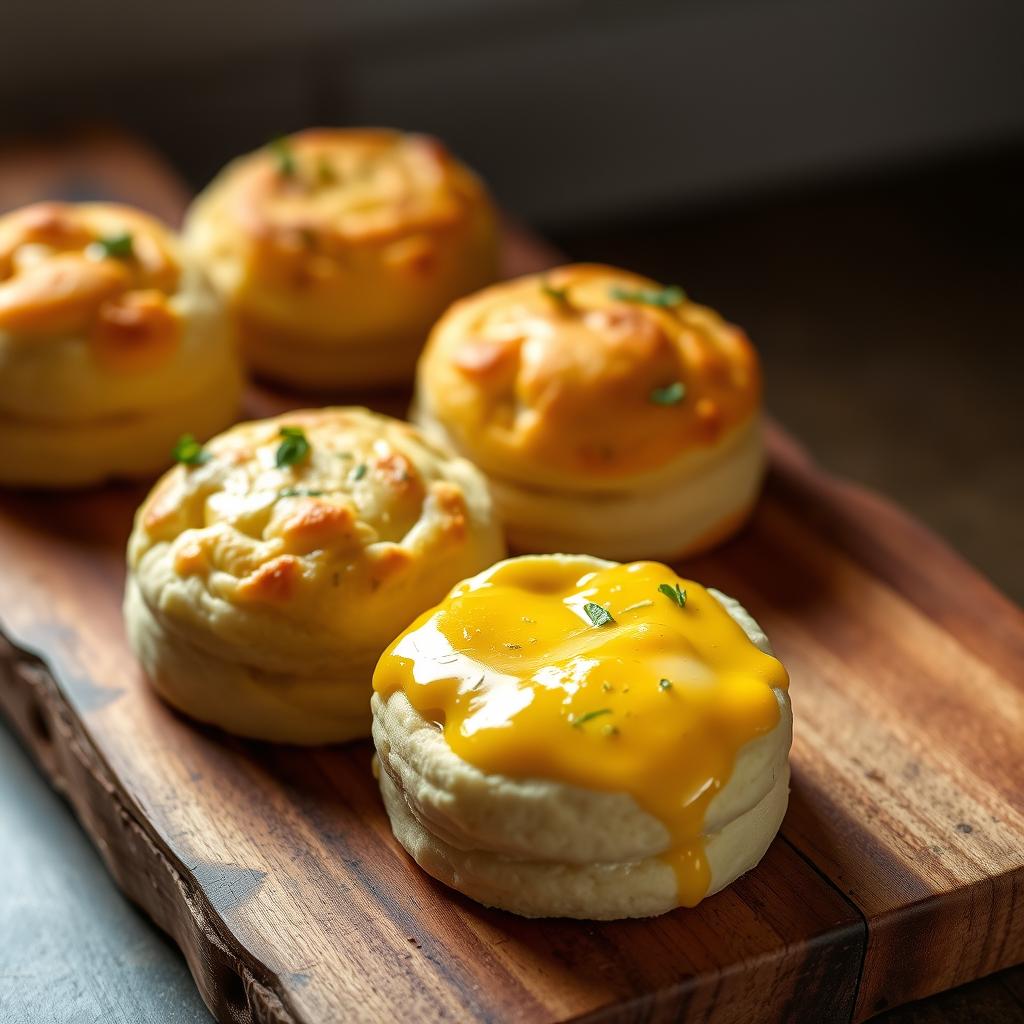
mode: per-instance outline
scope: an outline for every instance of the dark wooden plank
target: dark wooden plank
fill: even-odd
[[[773,474],[752,529],[717,556],[694,569],[755,607],[795,679],[796,731],[793,794],[783,833],[851,899],[869,922],[869,939],[856,1016],[860,1019],[1024,960],[1024,670],[1022,613],[929,532],[883,501],[818,471],[778,433],[772,443],[788,470]]]

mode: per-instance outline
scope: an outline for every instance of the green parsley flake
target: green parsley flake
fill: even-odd
[[[676,306],[686,301],[687,296],[683,289],[674,285],[659,289],[631,289],[620,286],[612,286],[609,293],[614,300],[649,305],[662,308],[668,308]]]
[[[133,235],[129,232],[123,231],[118,233],[102,236],[94,243],[104,258],[129,260],[134,258]]]
[[[559,288],[550,284],[546,278],[541,283],[541,291],[547,297],[560,304],[564,304],[568,302],[568,287]]]
[[[187,465],[195,466],[205,464],[213,457],[192,434],[184,434],[178,440],[172,450],[172,456],[177,462]]]
[[[365,463],[361,463],[354,468],[352,475],[352,479],[355,481],[359,481],[366,475],[368,467]]]
[[[661,678],[659,682],[659,688],[662,692],[672,690],[672,685],[671,681],[665,678]]]
[[[302,428],[287,426],[281,426],[280,431],[281,441],[276,451],[275,460],[275,466],[279,469],[299,463],[306,459],[310,451],[310,445]]]
[[[592,602],[587,602],[584,606],[584,610],[593,625],[597,627],[615,623],[615,620],[607,609],[600,605]]]
[[[296,165],[294,153],[289,138],[280,136],[268,142],[268,149],[276,162],[278,174],[285,178],[293,178],[296,173]]]
[[[687,598],[686,591],[680,587],[678,583],[672,585],[665,583],[659,585],[658,590],[674,602],[681,608],[685,607]]]
[[[685,398],[686,392],[686,386],[680,381],[676,381],[666,386],[654,389],[650,392],[649,399],[654,404],[664,406],[670,406],[678,404]]]
[[[601,716],[607,715],[612,713],[611,708],[603,708],[591,711],[578,716],[574,716],[570,718],[570,724],[575,728],[579,728],[588,722]]]
[[[323,496],[329,492],[318,489],[299,487],[290,487],[282,489],[278,493],[278,497],[282,498],[295,497],[316,497]]]

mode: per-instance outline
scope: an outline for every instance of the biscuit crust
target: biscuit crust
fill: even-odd
[[[0,219],[0,483],[40,486],[91,484],[111,476],[147,476],[167,465],[174,442],[184,431],[206,436],[230,423],[240,398],[241,376],[224,309],[203,274],[183,257],[174,234],[153,218],[129,207],[99,203],[70,204],[50,202],[27,207]]]
[[[129,580],[124,611],[133,647],[160,693],[188,714],[245,736],[296,743],[339,741],[368,734],[371,669],[387,643],[418,614],[440,598],[453,583],[503,556],[504,548],[485,481],[472,466],[426,440],[412,426],[356,407],[298,411],[234,427],[207,445],[208,460],[196,466],[178,466],[164,476],[139,509],[128,549]],[[278,465],[278,454],[289,433],[299,432],[309,448],[290,464]]]
[[[497,235],[494,209],[480,180],[433,138],[382,129],[319,129],[303,131],[232,162],[194,202],[186,222],[185,239],[230,304],[248,361],[259,374],[300,387],[317,388],[376,384],[400,380],[409,374],[432,323],[451,301],[492,281],[497,272]]]

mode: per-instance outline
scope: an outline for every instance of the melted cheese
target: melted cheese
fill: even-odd
[[[591,564],[570,559],[529,556],[509,561],[458,585],[441,605],[423,615],[387,649],[377,667],[373,687],[384,697],[400,690],[422,716],[440,725],[453,752],[486,773],[564,783],[595,790],[627,793],[665,825],[671,844],[663,856],[675,871],[680,904],[692,907],[706,894],[710,878],[702,837],[706,809],[729,778],[741,747],[777,726],[780,712],[773,688],[788,688],[787,672],[776,659],[761,652],[709,591],[659,563],[640,562],[592,570]],[[596,626],[587,610],[588,603],[608,610],[613,621]],[[684,608],[658,588],[679,585],[687,592]]]

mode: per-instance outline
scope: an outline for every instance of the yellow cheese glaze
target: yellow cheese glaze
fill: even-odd
[[[440,724],[454,753],[483,771],[518,778],[537,778],[610,792],[626,792],[667,827],[672,842],[664,857],[676,872],[680,904],[692,907],[706,894],[710,878],[702,837],[705,813],[714,796],[730,778],[739,749],[777,725],[780,711],[772,688],[788,688],[788,676],[780,662],[760,651],[706,588],[679,577],[664,564],[639,562],[596,569],[586,560],[529,556],[505,562],[455,587],[442,604],[424,614],[387,649],[376,669],[373,688],[384,697],[401,690],[421,715]],[[596,627],[584,609],[588,601],[608,609],[615,622]],[[685,608],[658,590],[660,584],[679,585],[686,591]]]

